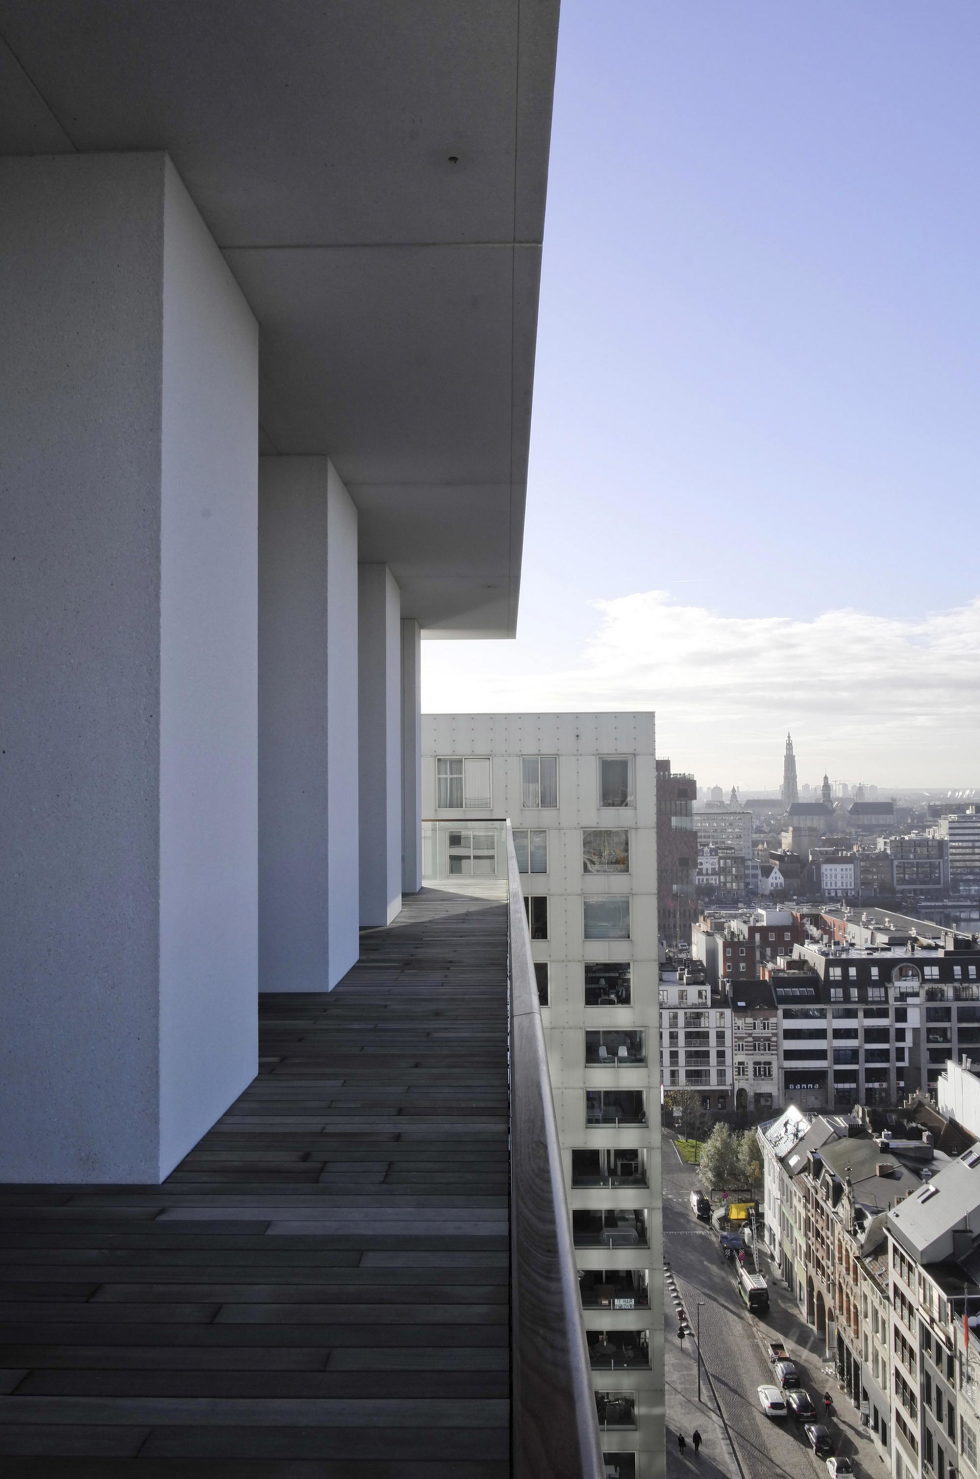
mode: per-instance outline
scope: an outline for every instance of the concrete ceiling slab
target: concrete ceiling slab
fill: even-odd
[[[467,631],[511,635],[516,618],[537,300],[559,0],[173,0],[0,0],[0,154],[164,149],[170,154],[261,323],[262,450],[328,453],[355,491],[367,548],[393,547],[382,526],[392,511],[380,490],[400,487],[398,523],[407,542],[409,489],[495,489],[496,523],[509,540],[506,594],[499,597],[500,559],[496,544],[472,552],[467,591],[455,534],[419,508],[429,535],[425,569],[402,556],[400,577],[416,608],[450,631],[454,600]]]

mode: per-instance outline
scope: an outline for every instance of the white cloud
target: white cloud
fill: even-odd
[[[825,769],[833,778],[889,785],[969,786],[979,781],[976,737],[980,728],[980,597],[961,607],[904,620],[849,610],[830,610],[809,621],[781,616],[757,618],[729,617],[703,607],[678,604],[661,590],[595,603],[600,625],[579,656],[561,670],[536,671],[533,633],[512,644],[426,644],[424,704],[429,711],[467,711],[656,709],[659,752],[706,783],[737,783],[744,789],[779,785],[785,730],[793,731],[801,780],[819,780]]]

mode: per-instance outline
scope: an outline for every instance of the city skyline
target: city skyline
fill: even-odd
[[[792,730],[813,769],[894,786],[970,786],[978,781],[974,736],[980,723],[980,605],[975,568],[979,296],[971,254],[980,214],[974,187],[974,59],[980,52],[980,11],[958,0],[932,11],[904,0],[806,9],[753,0],[737,7],[621,4],[613,11],[569,0],[563,8],[539,330],[520,628],[515,644],[425,644],[425,705],[433,710],[654,708],[660,752],[696,774],[731,777],[752,788],[777,784],[782,760],[769,758],[770,737]]]

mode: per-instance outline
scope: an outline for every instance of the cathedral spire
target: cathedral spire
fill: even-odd
[[[782,801],[787,808],[798,800],[798,790],[796,765],[791,734],[788,732],[787,736],[785,753],[782,792]]]

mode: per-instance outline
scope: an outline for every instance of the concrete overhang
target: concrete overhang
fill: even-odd
[[[260,447],[266,454],[329,454],[359,507],[361,559],[388,563],[402,590],[402,609],[433,636],[510,636],[516,630],[536,323],[559,0],[172,0],[0,0],[0,153],[10,155],[141,150],[168,151],[259,321],[261,333]]]

